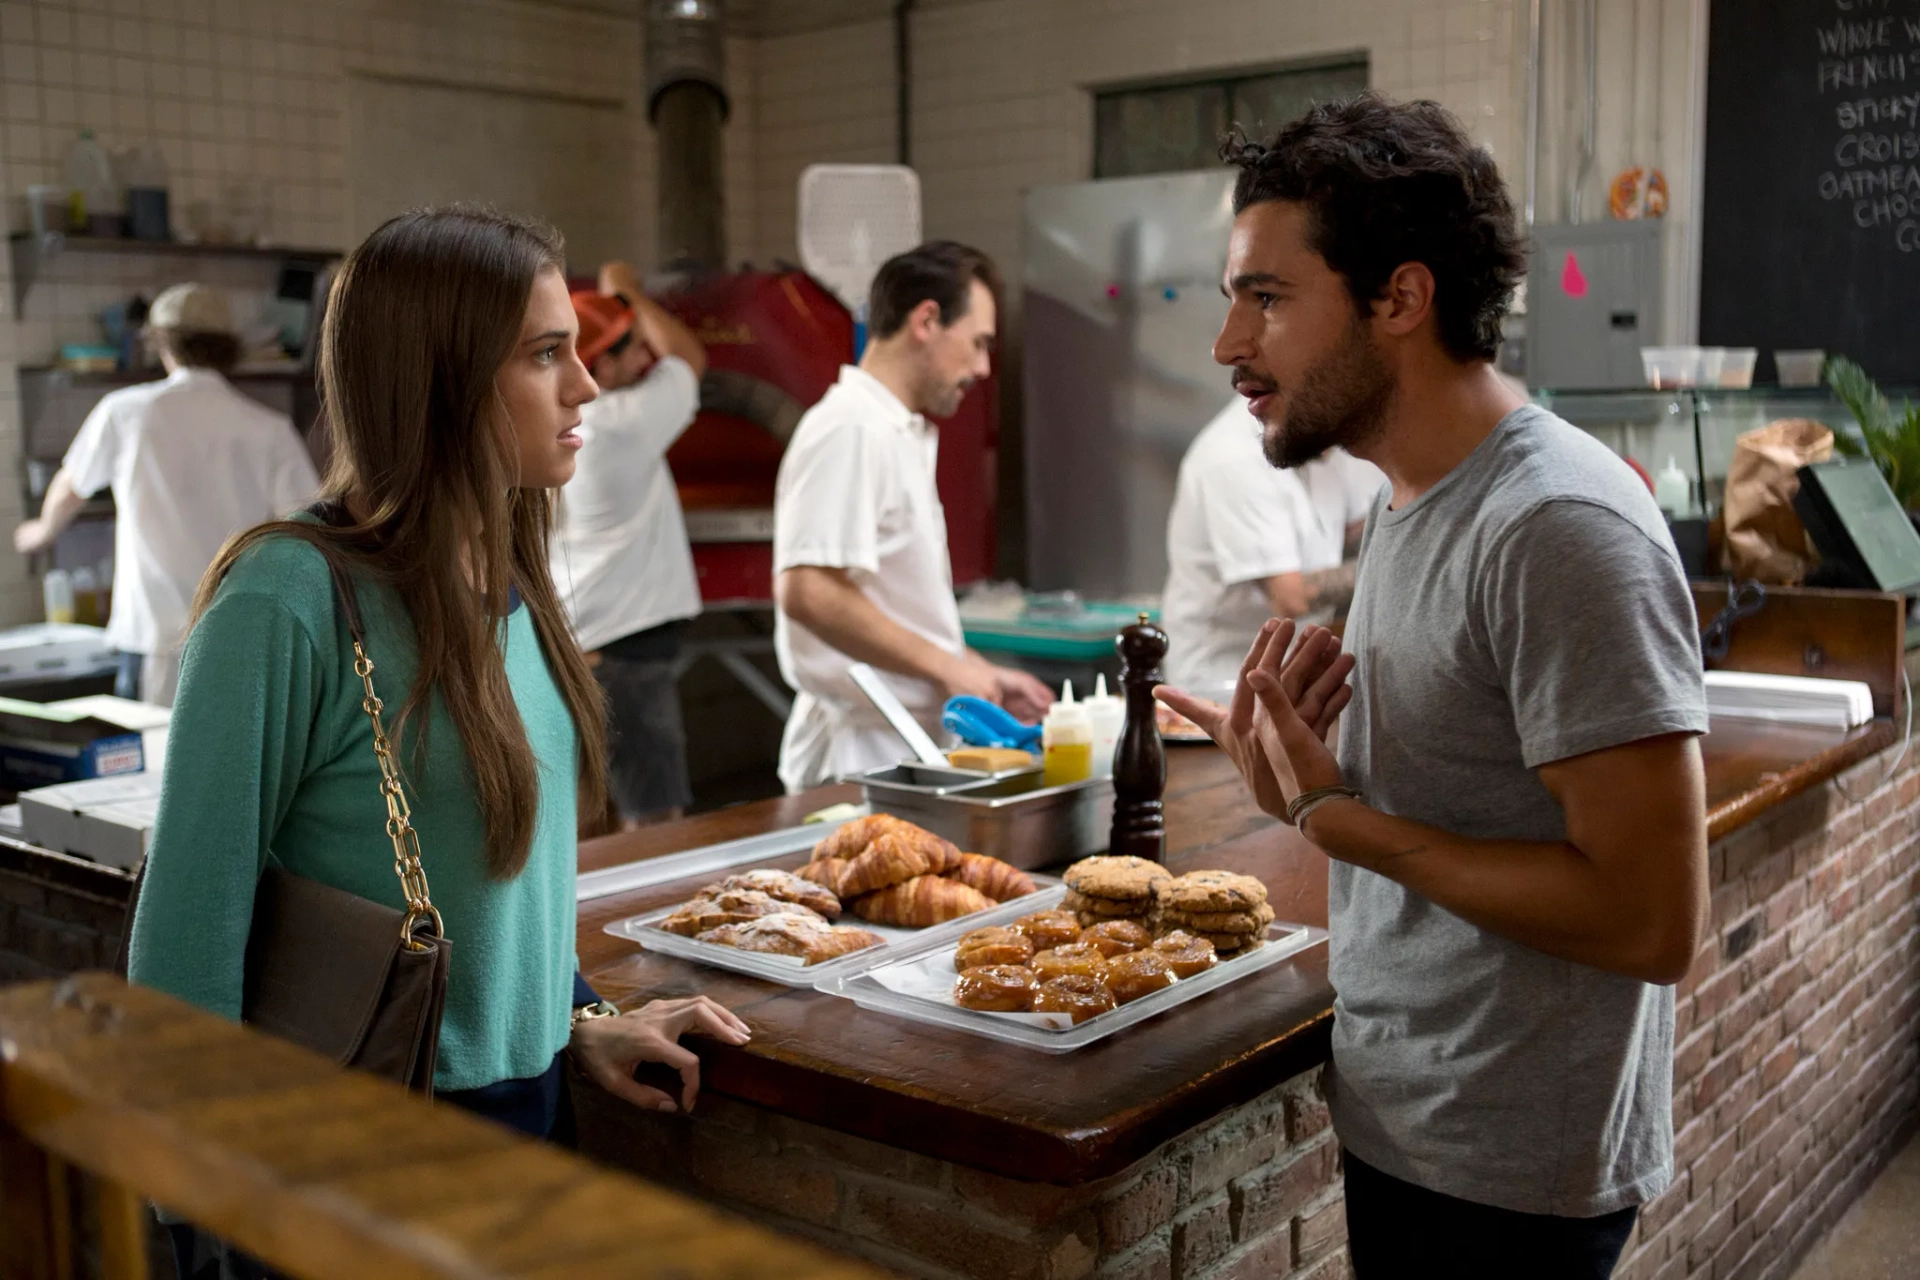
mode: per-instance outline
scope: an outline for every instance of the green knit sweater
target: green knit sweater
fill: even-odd
[[[245,950],[256,884],[269,859],[299,874],[401,909],[377,762],[347,633],[322,555],[301,540],[283,537],[262,542],[236,564],[188,641],[169,738],[162,800],[131,940],[131,978],[231,1018],[240,1014]],[[575,952],[576,737],[572,721],[545,659],[528,609],[520,606],[500,628],[508,678],[540,769],[538,815],[528,864],[510,881],[488,879],[483,858],[484,832],[465,749],[442,702],[432,705],[426,759],[413,752],[414,731],[399,746],[424,868],[453,949],[435,1086],[450,1091],[541,1074],[568,1040]],[[357,594],[390,730],[417,667],[411,624],[395,592],[362,582]]]

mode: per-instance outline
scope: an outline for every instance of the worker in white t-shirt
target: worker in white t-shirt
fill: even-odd
[[[551,573],[609,702],[609,759],[612,796],[625,828],[680,815],[691,800],[684,727],[677,684],[682,631],[702,609],[692,556],[667,451],[698,413],[700,380],[707,363],[704,347],[686,326],[643,294],[628,264],[615,261],[602,267],[598,290],[577,290],[571,298],[579,325],[577,352],[601,389],[599,397],[583,406],[577,471],[562,493],[560,529],[552,547]]]
[[[874,666],[924,727],[938,735],[940,711],[949,695],[970,694],[994,701],[1029,723],[1043,716],[1053,697],[1045,685],[1026,673],[990,664],[965,646],[952,584],[944,515],[935,483],[938,432],[926,419],[953,414],[971,383],[988,373],[996,323],[996,272],[985,254],[951,242],[930,242],[884,263],[871,286],[868,318],[870,341],[857,366],[842,367],[837,383],[801,420],[779,466],[775,505],[776,648],[783,675],[799,692],[784,735],[779,774],[790,792],[900,761],[910,753],[852,682],[847,669],[857,661]]]
[[[237,362],[241,349],[224,293],[199,284],[180,284],[162,291],[148,311],[145,336],[169,375],[163,380],[117,390],[104,396],[82,425],[48,488],[40,516],[17,527],[15,547],[27,555],[49,549],[91,496],[111,487],[116,510],[114,579],[105,641],[123,655],[116,693],[163,706],[171,705],[193,600],[202,576],[227,538],[256,524],[288,514],[312,498],[319,484],[308,450],[287,416],[270,410],[236,390],[225,376]]]
[[[1163,623],[1171,642],[1165,669],[1169,683],[1203,695],[1234,680],[1253,638],[1270,616],[1326,621],[1352,599],[1356,565],[1349,559],[1384,477],[1377,468],[1338,449],[1297,469],[1283,470],[1268,465],[1262,450],[1262,427],[1238,397],[1199,432],[1181,463],[1167,534],[1169,573],[1163,601]]]

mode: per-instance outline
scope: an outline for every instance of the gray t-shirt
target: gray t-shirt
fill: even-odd
[[[1516,408],[1473,453],[1429,491],[1397,511],[1383,492],[1370,517],[1344,643],[1357,659],[1352,703],[1341,718],[1339,756],[1345,778],[1375,808],[1470,837],[1542,840],[1565,838],[1565,814],[1534,771],[1549,762],[1661,734],[1707,730],[1696,620],[1689,589],[1666,525],[1643,483],[1599,442],[1539,407]],[[1331,982],[1338,992],[1328,1093],[1339,1138],[1364,1161],[1402,1180],[1461,1198],[1524,1212],[1591,1217],[1650,1199],[1671,1175],[1672,990],[1551,956],[1481,929],[1388,878],[1335,861],[1330,874]]]

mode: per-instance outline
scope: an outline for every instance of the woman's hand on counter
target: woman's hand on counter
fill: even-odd
[[[693,1110],[700,1083],[699,1057],[678,1043],[681,1035],[694,1030],[730,1045],[742,1045],[750,1039],[750,1030],[742,1020],[706,996],[657,1000],[615,1017],[584,1019],[575,1026],[569,1047],[582,1070],[604,1089],[643,1108],[662,1111]],[[638,1083],[632,1076],[637,1066],[649,1062],[663,1063],[679,1072],[683,1086],[679,1105],[664,1092]]]
[[[1262,810],[1285,822],[1288,802],[1302,791],[1337,785],[1342,781],[1338,763],[1326,744],[1327,734],[1352,696],[1347,680],[1355,663],[1328,629],[1318,627],[1297,628],[1293,621],[1273,619],[1264,625],[1242,665],[1231,704],[1227,708],[1162,685],[1155,696],[1204,730],[1231,757]]]

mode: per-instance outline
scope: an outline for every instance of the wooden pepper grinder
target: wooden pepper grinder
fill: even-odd
[[[1123,662],[1125,717],[1116,748],[1113,769],[1115,800],[1109,853],[1116,856],[1132,855],[1156,862],[1164,861],[1165,837],[1162,799],[1166,781],[1165,755],[1158,728],[1152,688],[1161,680],[1160,665],[1170,647],[1167,634],[1152,622],[1149,614],[1141,612],[1138,623],[1123,629],[1115,643]]]

